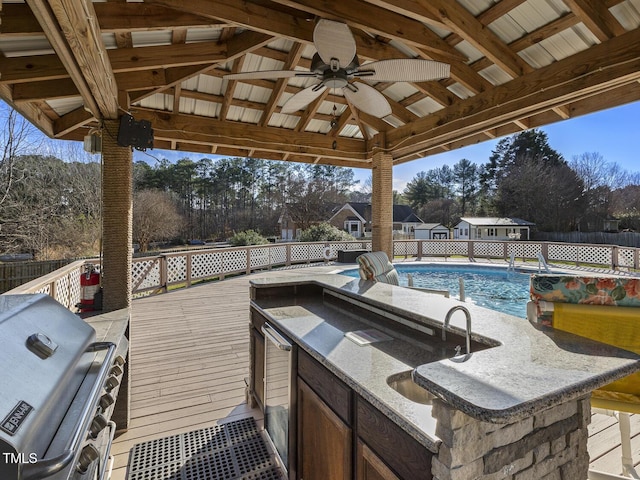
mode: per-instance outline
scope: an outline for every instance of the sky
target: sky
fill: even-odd
[[[547,135],[549,145],[568,161],[585,153],[598,153],[608,162],[617,163],[621,168],[630,172],[640,172],[640,101],[626,105],[540,127]],[[479,165],[486,163],[501,138],[408,162],[393,168],[393,189],[401,192],[417,173],[446,165],[452,166],[463,158]],[[154,157],[172,160],[189,156],[184,152],[173,152],[161,150],[150,150],[149,153]],[[369,169],[354,169],[356,179],[362,183],[370,177],[371,173]],[[139,152],[135,152],[134,160],[144,160],[153,165],[153,159]],[[203,155],[193,154],[191,158],[200,159]]]

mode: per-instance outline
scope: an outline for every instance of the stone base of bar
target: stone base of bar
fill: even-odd
[[[476,420],[438,400],[434,401],[432,416],[438,420],[436,433],[442,442],[438,455],[433,457],[432,470],[433,480],[567,480],[586,479],[588,475],[589,459],[587,451],[588,427],[590,420],[590,410],[589,396],[557,405],[525,419],[508,424],[496,424]]]

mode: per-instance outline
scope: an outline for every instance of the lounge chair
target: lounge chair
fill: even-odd
[[[378,251],[376,252],[370,252],[360,255],[356,260],[359,265],[359,270],[360,278],[364,280],[370,280],[376,282],[380,282],[395,285],[400,285],[398,272],[389,260],[385,252]],[[450,295],[448,290],[428,289],[429,288],[415,287],[410,283],[409,288],[425,292],[443,295],[448,298]]]
[[[530,287],[531,301],[527,307],[528,317],[530,321],[572,333],[638,353],[640,352],[640,279],[621,277],[600,277],[561,275],[546,275],[540,274],[531,276]],[[590,470],[588,478],[594,480],[640,478],[634,469],[631,447],[629,413],[640,413],[640,372],[637,372],[594,391],[591,398],[591,405],[594,412],[610,415],[618,419],[621,438],[623,476]]]

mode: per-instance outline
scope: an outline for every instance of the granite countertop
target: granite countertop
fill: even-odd
[[[438,441],[434,433],[434,420],[430,418],[430,406],[410,402],[387,385],[386,379],[390,375],[411,369],[415,382],[461,411],[480,420],[502,423],[520,420],[555,404],[579,397],[628,374],[640,369],[640,355],[567,333],[535,326],[526,320],[455,300],[395,286],[359,280],[339,275],[316,275],[307,277],[266,277],[252,281],[253,288],[265,288],[295,284],[313,283],[344,296],[356,303],[360,302],[412,321],[421,326],[440,328],[449,309],[456,305],[464,305],[470,310],[472,319],[472,339],[491,346],[468,356],[449,357],[434,361],[416,356],[397,356],[397,351],[405,351],[407,343],[398,342],[398,349],[380,348],[384,341],[364,348],[344,338],[344,333],[360,325],[357,319],[349,318],[321,305],[321,299],[292,299],[290,306],[282,298],[272,305],[262,299],[255,305],[262,310],[297,343],[355,390],[406,429],[427,447],[436,448]],[[464,335],[465,317],[460,311],[452,316],[450,330]],[[394,319],[389,319],[391,333]]]
[[[96,332],[96,342],[108,341],[117,344],[116,355],[122,355],[125,359],[128,349],[127,331],[129,326],[130,312],[127,308],[115,311],[83,317],[85,322],[92,326]]]

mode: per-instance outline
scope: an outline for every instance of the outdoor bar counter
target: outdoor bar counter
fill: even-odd
[[[315,466],[307,466],[310,455],[305,455],[305,430],[315,430],[306,411],[311,394],[323,403],[319,412],[337,413],[337,432],[348,431],[343,442],[342,462],[350,461],[341,478],[365,478],[371,469],[384,478],[409,478],[420,470],[422,478],[447,479],[543,478],[558,470],[561,478],[588,478],[587,427],[590,417],[589,392],[640,369],[639,355],[571,334],[540,327],[522,319],[434,294],[337,275],[279,277],[275,275],[251,281],[252,330],[266,322],[291,341],[297,350],[293,366],[291,399],[288,466],[289,478],[311,479],[321,461],[315,458]],[[466,319],[463,311],[453,312],[444,343],[441,330],[448,311],[457,305],[464,305],[471,314],[471,354],[465,354]],[[252,341],[250,390],[261,406],[263,399],[255,380],[261,373],[260,352]],[[328,385],[338,384],[346,393],[341,401],[332,403]],[[390,426],[369,426],[369,418],[388,421]],[[314,457],[322,456],[323,448],[313,444]],[[334,439],[328,453],[336,456],[336,443]],[[391,456],[387,450],[404,445]],[[319,475],[335,475],[335,471],[324,471]]]

